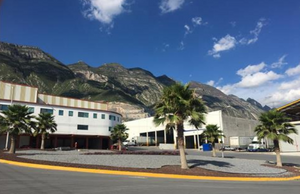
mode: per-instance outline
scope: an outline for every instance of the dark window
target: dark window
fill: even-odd
[[[93,116],[94,119],[97,119],[97,113],[94,113]]]
[[[8,110],[8,107],[10,106],[6,105],[0,104],[0,111]]]
[[[34,113],[34,107],[29,107],[28,110],[29,113]]]
[[[53,114],[53,109],[51,109],[41,108],[40,113],[48,113]]]
[[[88,125],[77,125],[77,129],[80,130],[88,130]]]
[[[105,114],[102,114],[101,117],[103,119],[105,119]]]
[[[62,116],[63,116],[64,112],[63,110],[59,110],[59,115]]]
[[[88,118],[89,117],[89,113],[83,112],[78,112],[78,117]]]
[[[69,116],[72,117],[73,117],[73,111],[69,111]]]
[[[116,120],[116,116],[110,115],[109,116],[109,120],[114,120],[115,121]]]
[[[112,127],[108,127],[110,128],[107,130],[112,131]]]

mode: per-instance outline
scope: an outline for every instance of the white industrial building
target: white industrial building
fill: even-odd
[[[110,145],[110,130],[117,124],[121,123],[122,117],[119,113],[109,111],[106,103],[69,98],[38,93],[38,88],[17,84],[7,83],[0,80],[0,112],[7,109],[10,104],[20,104],[28,106],[30,111],[36,116],[42,112],[51,112],[55,117],[55,121],[57,124],[57,131],[50,135],[49,139],[46,140],[45,145],[46,148],[64,147],[74,147],[77,143],[77,148],[96,149],[107,149]],[[40,145],[40,136],[34,137],[29,134],[23,134],[18,137],[17,144],[17,148],[26,147],[38,148]],[[2,134],[0,137],[0,149],[5,148],[6,134]]]
[[[230,145],[234,147],[247,146],[245,145],[249,144],[254,137],[254,129],[258,121],[231,117],[224,115],[220,109],[219,111],[215,111],[205,114],[205,124],[214,124],[218,126],[220,130],[222,130],[226,137],[222,140],[225,145]],[[176,147],[176,139],[177,135],[176,132],[170,131],[165,131],[165,126],[161,125],[156,127],[153,121],[153,117],[142,119],[131,121],[125,122],[125,124],[129,129],[129,140],[135,140],[139,142],[144,142],[145,145],[154,145],[158,146],[160,144],[173,144],[173,147]],[[203,125],[198,129],[188,124],[188,122],[184,122],[184,139],[185,147],[194,149],[199,147],[203,142],[203,138],[201,138],[201,135],[205,129],[205,125]],[[240,128],[245,126],[246,130],[242,128]]]
[[[297,130],[298,132],[298,134],[292,134],[288,136],[293,139],[294,143],[293,144],[289,144],[284,142],[280,142],[280,149],[285,152],[299,152],[300,150],[300,108],[300,99],[295,101],[281,107],[276,110],[278,110],[285,113],[286,115],[292,119],[291,122],[291,124],[293,124]]]

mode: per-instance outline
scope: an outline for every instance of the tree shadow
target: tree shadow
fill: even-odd
[[[193,164],[189,167],[191,168],[204,166],[209,165],[211,165],[219,167],[231,167],[235,166],[227,162],[218,161],[208,160],[189,160],[187,161],[189,164]]]

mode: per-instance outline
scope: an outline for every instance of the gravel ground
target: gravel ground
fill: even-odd
[[[141,168],[161,168],[162,166],[173,165],[180,165],[180,156],[154,155],[82,155],[80,154],[96,151],[80,151],[82,152],[74,151],[45,151],[31,150],[29,151],[18,151],[17,154],[31,154],[29,155],[23,155],[18,157],[36,160],[50,161],[55,162],[60,162],[78,164],[82,164],[97,165],[118,167]],[[262,164],[266,164],[266,162],[261,160],[248,160],[242,159],[220,158],[215,158],[203,156],[187,155],[187,159],[190,167],[200,167],[205,169],[223,172],[232,173],[243,173],[247,174],[268,175],[276,175],[281,174],[286,172],[286,170],[277,168],[262,166]],[[109,152],[108,150],[103,152]]]

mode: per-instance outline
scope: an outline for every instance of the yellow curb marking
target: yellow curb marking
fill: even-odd
[[[91,169],[83,168],[67,167],[59,166],[45,165],[41,164],[37,164],[18,162],[1,159],[0,158],[0,163],[8,164],[18,166],[32,168],[40,169],[55,170],[63,171],[80,172],[88,173],[101,174],[117,175],[128,176],[149,177],[156,178],[163,178],[178,179],[201,180],[207,180],[230,181],[287,181],[296,180],[300,179],[300,176],[290,177],[275,178],[261,177],[224,177],[202,176],[185,175],[167,174],[154,173],[142,172],[121,171],[111,170]]]

